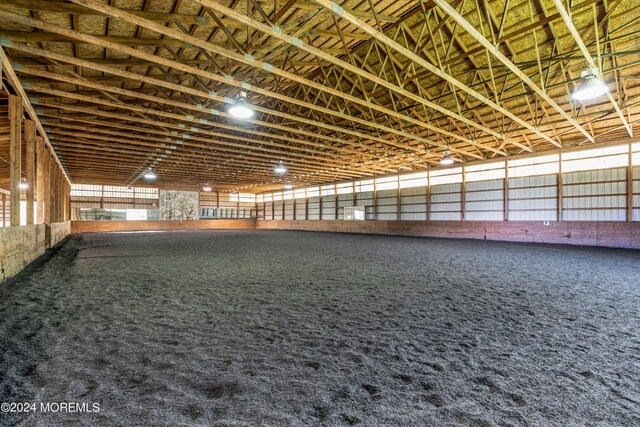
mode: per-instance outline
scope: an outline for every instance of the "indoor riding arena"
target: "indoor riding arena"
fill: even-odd
[[[0,0],[0,426],[169,426],[445,426],[640,427],[640,0]]]

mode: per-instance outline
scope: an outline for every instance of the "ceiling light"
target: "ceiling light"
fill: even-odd
[[[581,76],[583,80],[576,91],[572,95],[573,99],[580,101],[596,98],[608,92],[608,88],[604,83],[599,76],[599,71],[596,69],[590,69],[583,71]]]
[[[274,172],[279,174],[283,174],[287,172],[287,170],[283,164],[283,163],[281,160],[274,170]]]
[[[210,192],[212,191],[212,187],[208,184],[205,184],[202,188],[203,191],[206,192]]]
[[[250,107],[250,105],[246,102],[245,98],[247,93],[241,92],[239,97],[229,109],[228,112],[233,116],[240,119],[245,119],[249,118],[253,116],[254,112]]]
[[[285,184],[284,185],[284,189],[289,190],[293,188],[293,185],[291,183],[287,183]]]
[[[156,178],[157,177],[155,173],[151,170],[148,170],[148,171],[144,173],[143,177],[146,179],[152,180]]]
[[[450,165],[454,163],[454,161],[452,157],[450,155],[448,150],[446,151],[445,152],[443,157],[440,161],[440,164],[443,165]]]
[[[22,189],[28,189],[28,187],[29,187],[27,182],[26,179],[22,179],[20,183],[19,184],[19,188]]]

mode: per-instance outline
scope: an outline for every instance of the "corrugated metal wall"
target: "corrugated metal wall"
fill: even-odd
[[[431,191],[430,204],[431,208],[430,217],[431,220],[462,220],[462,183],[454,183],[450,184],[435,185],[431,187]]]
[[[296,219],[342,219],[344,206],[365,206],[366,219],[391,220],[457,220],[564,221],[626,221],[629,215],[633,221],[640,221],[640,143],[633,143],[631,153],[628,145],[598,148],[560,154],[549,154],[506,161],[502,160],[463,167],[457,166],[390,176],[383,176],[372,179],[298,190],[302,196],[307,195],[308,212],[305,216],[305,198],[298,198]],[[268,219],[269,207],[264,206],[264,217]],[[634,169],[629,177],[629,158]],[[294,216],[286,210],[285,217],[289,219]],[[630,198],[633,206],[627,206]],[[629,193],[629,180],[632,185]],[[562,203],[559,210],[559,199]]]
[[[558,188],[557,190],[558,179],[557,175],[545,175],[516,178],[510,178],[508,184],[508,219],[511,220],[533,221],[537,220],[542,221],[555,221],[557,216]]]

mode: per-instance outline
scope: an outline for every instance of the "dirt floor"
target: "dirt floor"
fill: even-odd
[[[439,239],[274,231],[213,231],[197,232],[94,234],[74,236],[56,253],[0,287],[0,402],[60,402],[99,403],[99,412],[83,413],[42,412],[0,415],[0,425],[192,426],[318,425],[409,426],[640,426],[640,251]]]

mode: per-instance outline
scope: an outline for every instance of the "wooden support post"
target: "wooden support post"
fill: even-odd
[[[334,219],[337,220],[338,220],[338,199],[337,184],[334,184]]]
[[[308,220],[309,218],[309,213],[308,215],[309,210],[309,206],[308,195],[307,189],[305,187],[305,220]]]
[[[400,180],[400,175],[398,175],[397,178],[397,197],[396,216],[396,220],[401,220],[401,213],[402,201],[401,197]]]
[[[464,163],[462,166],[462,173],[461,194],[461,220],[464,221],[466,216],[466,169]]]
[[[627,179],[627,222],[633,222],[633,166],[632,162],[633,158],[632,153],[632,144],[633,143],[629,142],[628,150],[628,156]]]
[[[37,136],[36,139],[36,207],[36,223],[40,224],[44,223],[44,142],[42,136]]]
[[[57,197],[57,167],[54,163],[52,158],[50,162],[51,190],[50,196],[51,210],[51,222],[53,223],[57,222],[57,205],[56,201]]]
[[[508,222],[509,204],[509,163],[507,159],[505,162],[505,173],[504,184],[503,209],[504,207],[503,216],[503,220]]]
[[[285,210],[286,206],[284,193],[286,192],[282,191],[282,199],[281,203],[282,215],[281,219],[284,220],[285,220]]]
[[[9,95],[9,109],[10,131],[10,226],[20,226],[20,205],[21,191],[20,187],[21,179],[21,152],[22,130],[22,120],[23,114],[21,97],[13,95]]]
[[[236,213],[236,219],[239,219],[240,203],[240,193],[237,193],[237,199],[236,208],[237,206]]]
[[[373,202],[372,217],[373,221],[378,219],[377,198],[377,180],[375,174],[373,178],[372,177],[373,183]],[[355,204],[355,188],[354,190],[354,206]],[[366,206],[365,208],[365,219],[366,217]]]
[[[292,216],[293,220],[296,220],[297,218],[297,200],[295,196],[295,192],[294,190],[292,202],[293,207],[293,211]]]
[[[356,183],[354,180],[351,184],[351,191],[353,192],[351,196],[351,200],[353,204],[350,206],[357,206],[356,203],[358,203],[358,197],[356,194]]]
[[[557,180],[557,221],[562,223],[563,217],[563,182],[562,163],[563,161],[562,156],[562,152],[559,155],[559,170]]]
[[[431,185],[430,176],[430,172],[428,169],[427,174],[427,179],[426,200],[426,220],[430,222],[431,214]]]
[[[43,184],[44,188],[43,195],[43,220],[46,225],[51,223],[51,159],[51,155],[46,148],[43,154]]]
[[[35,138],[36,130],[35,123],[31,120],[26,120],[24,124],[25,156],[25,170],[27,187],[26,192],[26,224],[30,225],[34,223],[34,212],[35,166]]]
[[[6,206],[7,198],[5,193],[2,193],[2,226],[3,228],[6,227]]]

